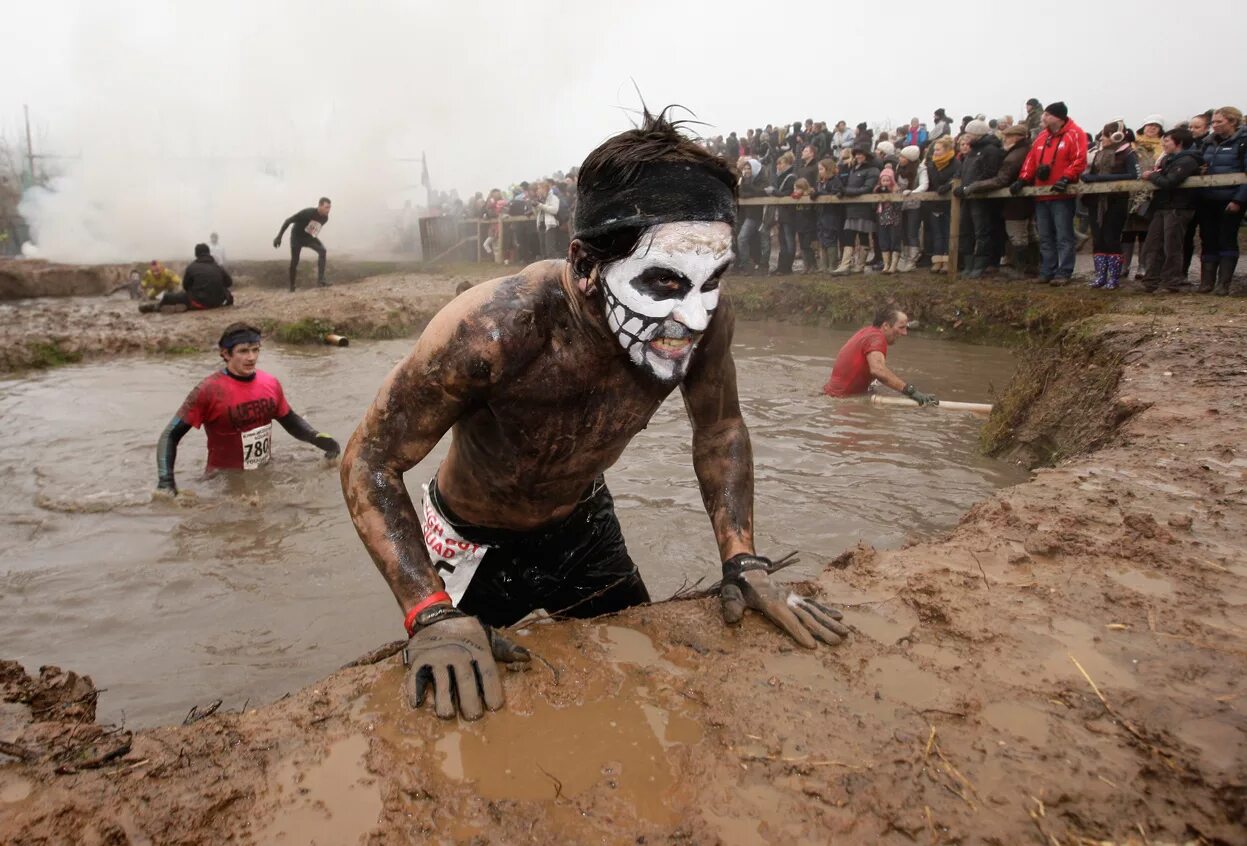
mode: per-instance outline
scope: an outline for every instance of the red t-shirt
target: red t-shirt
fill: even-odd
[[[878,351],[886,356],[888,344],[883,333],[878,327],[868,326],[855,333],[842,347],[837,356],[830,376],[824,388],[824,393],[830,396],[841,397],[857,395],[865,393],[872,379],[867,357],[868,353]]]
[[[268,461],[270,454],[272,421],[289,413],[290,409],[278,380],[270,374],[257,370],[253,379],[243,381],[221,370],[204,379],[187,397],[178,413],[179,419],[196,428],[205,427],[208,443],[207,469],[255,469]]]

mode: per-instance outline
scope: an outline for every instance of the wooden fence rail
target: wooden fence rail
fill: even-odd
[[[763,206],[849,204],[913,201],[922,202],[950,202],[949,266],[948,271],[950,277],[955,278],[957,274],[961,205],[965,200],[955,197],[951,192],[943,196],[935,192],[911,193],[907,195],[896,193],[875,193],[849,197],[826,195],[811,199],[796,200],[789,197],[768,197],[743,199],[738,202],[742,206]],[[535,221],[534,215],[518,216],[505,215],[498,218],[459,221],[459,227],[476,227],[476,261],[482,261],[481,243],[483,239],[483,228],[499,224],[499,248],[494,250],[495,262],[502,263],[504,237],[507,225],[519,225]],[[1121,181],[1071,184],[1064,194],[1085,195],[1116,193],[1132,193],[1139,190],[1154,188],[1151,183],[1143,180],[1119,180]],[[1233,186],[1247,183],[1247,174],[1223,174],[1208,176],[1193,176],[1184,181],[1178,190]],[[1006,189],[974,194],[968,199],[1007,199],[1015,196],[1034,197],[1051,194],[1051,187],[1026,187],[1016,196]],[[954,187],[960,184],[960,180],[953,180]]]

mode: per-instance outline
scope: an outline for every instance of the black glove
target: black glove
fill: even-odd
[[[1052,185],[1051,192],[1057,194],[1065,193],[1069,187],[1070,181],[1065,178],[1061,178]]]
[[[318,433],[313,443],[324,451],[326,459],[333,459],[338,457],[341,451],[338,443],[330,436],[324,433]]]
[[[813,600],[802,597],[771,583],[768,572],[772,562],[764,558],[746,554],[740,554],[723,563],[723,581],[720,594],[721,610],[725,622],[729,625],[739,625],[746,607],[761,613],[803,647],[816,648],[816,638],[829,645],[839,644],[850,632],[841,622],[842,614]]]
[[[960,185],[953,189],[952,193],[956,197],[960,199],[966,197],[966,189],[964,185]]]
[[[952,190],[952,186],[951,182],[946,182],[938,187],[936,190],[937,194],[942,196],[948,194]]]
[[[903,391],[904,395],[916,401],[920,406],[933,405],[938,405],[939,401],[934,395],[921,392],[912,383],[906,385]]]
[[[1022,180],[1016,180],[1009,187],[1009,193],[1015,196],[1019,195],[1026,185]]]
[[[273,243],[274,248],[279,248],[281,244],[281,237],[280,235],[274,238]]]
[[[415,631],[404,651],[404,662],[409,666],[403,690],[411,708],[420,708],[430,688],[433,692],[435,713],[441,719],[452,719],[458,711],[467,720],[478,720],[486,710],[499,710],[505,702],[490,635],[480,621],[448,605],[436,605],[417,616]]]

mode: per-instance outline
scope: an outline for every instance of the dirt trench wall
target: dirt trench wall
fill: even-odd
[[[96,296],[110,293],[126,283],[132,265],[62,265],[41,260],[19,259],[0,259],[0,300],[11,300],[46,297]]]

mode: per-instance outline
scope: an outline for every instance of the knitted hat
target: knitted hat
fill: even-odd
[[[921,149],[917,146],[911,145],[903,148],[900,153],[901,157],[911,162],[917,162],[921,156]]]
[[[1026,103],[1027,106],[1037,106],[1035,107],[1041,106],[1041,102],[1036,98],[1032,98],[1028,99]]]
[[[1166,124],[1163,116],[1157,114],[1153,114],[1146,117],[1140,125],[1140,129],[1150,124],[1154,124],[1160,127],[1161,131],[1164,132],[1166,128]]]
[[[1049,114],[1061,120],[1068,120],[1068,109],[1066,105],[1063,101],[1057,101],[1050,104],[1044,109],[1045,113]]]
[[[896,187],[896,177],[891,165],[886,165],[882,170],[879,179],[880,186],[893,191]]]
[[[895,145],[889,141],[881,141],[876,147],[876,151],[879,155],[887,157],[895,154]]]
[[[965,133],[981,137],[989,134],[990,128],[986,121],[979,119],[974,119],[967,124],[964,130]]]

